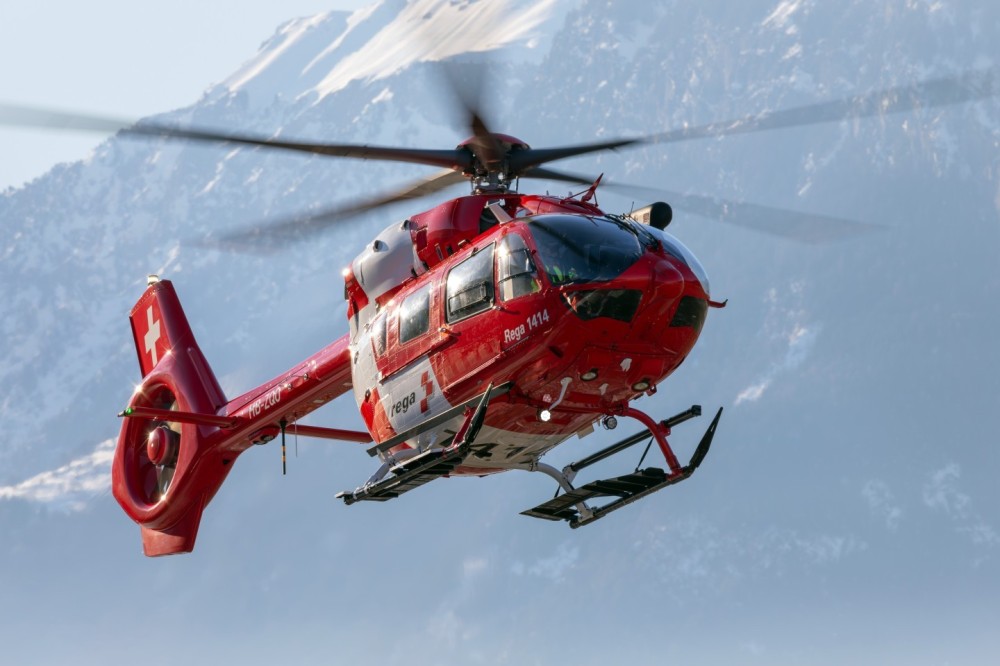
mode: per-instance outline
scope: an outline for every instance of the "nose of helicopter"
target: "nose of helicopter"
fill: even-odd
[[[700,331],[700,322],[685,315],[696,302],[704,303],[702,287],[679,260],[670,256],[658,256],[651,252],[602,289],[564,292],[564,298],[577,315],[572,334],[567,336],[560,350],[561,358],[567,359],[565,367],[555,370],[548,366],[543,372],[551,379],[538,394],[553,397],[565,392],[563,405],[581,408],[614,405],[652,389],[680,364],[693,346]],[[568,389],[564,391],[562,382],[568,381]]]
[[[680,298],[684,291],[686,282],[683,275],[674,262],[666,258],[661,258],[653,265],[652,276],[650,283],[650,291],[654,301],[668,305]]]

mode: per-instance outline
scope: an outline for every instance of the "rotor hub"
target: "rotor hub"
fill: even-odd
[[[154,465],[159,466],[167,465],[176,457],[177,449],[177,435],[166,426],[159,426],[151,430],[147,438],[146,453],[149,459]]]
[[[523,141],[510,135],[494,133],[487,133],[471,137],[457,146],[458,149],[468,150],[474,158],[472,165],[465,172],[470,177],[473,193],[504,193],[512,189],[512,182],[520,174],[512,172],[509,157],[513,152],[530,149],[529,145]]]

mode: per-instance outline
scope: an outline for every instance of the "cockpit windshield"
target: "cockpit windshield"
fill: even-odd
[[[666,231],[650,227],[646,227],[649,233],[653,235],[660,241],[661,245],[666,252],[684,262],[692,271],[701,284],[706,294],[710,294],[710,287],[707,274],[703,266],[693,253],[678,239]]]
[[[627,226],[612,219],[574,215],[549,214],[532,217],[527,226],[534,238],[544,271],[553,285],[558,286],[567,284],[609,281],[618,276],[642,256],[644,248],[636,231]]]

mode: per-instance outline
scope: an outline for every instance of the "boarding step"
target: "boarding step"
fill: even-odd
[[[522,513],[527,516],[556,521],[565,520],[574,528],[592,522],[602,516],[667,486],[687,478],[693,470],[686,468],[677,474],[668,476],[664,470],[652,467],[618,477],[594,481],[574,490],[567,492]],[[604,506],[590,509],[589,515],[581,515],[578,505],[598,497],[617,497],[618,499]]]
[[[463,446],[455,448],[429,450],[393,467],[390,471],[391,477],[366,487],[360,488],[354,491],[345,491],[338,493],[336,497],[344,500],[347,506],[359,501],[388,501],[438,478],[451,474],[467,458],[469,447]]]

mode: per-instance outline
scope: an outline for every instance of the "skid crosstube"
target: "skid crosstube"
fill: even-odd
[[[522,515],[555,521],[566,520],[573,529],[593,522],[612,512],[666,487],[680,482],[691,476],[707,455],[722,413],[721,407],[704,435],[687,465],[669,474],[662,469],[651,467],[620,476],[592,482],[564,493],[529,510],[523,511]],[[623,450],[646,437],[649,433],[639,433],[606,448],[567,468],[575,471]],[[675,424],[700,414],[700,408],[695,407],[667,421]],[[617,497],[614,501],[599,507],[588,507],[585,502],[599,497]]]

